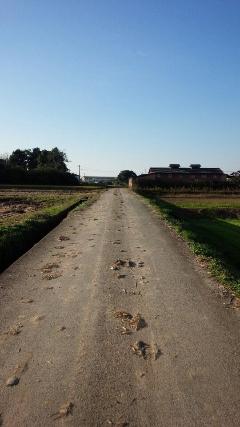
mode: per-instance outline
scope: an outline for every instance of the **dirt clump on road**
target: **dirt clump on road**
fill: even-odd
[[[147,326],[146,322],[145,321],[141,316],[140,313],[135,314],[137,315],[132,315],[129,313],[125,311],[119,310],[114,313],[114,317],[120,319],[123,323],[127,324],[130,329],[137,331]],[[125,332],[127,332],[126,327],[125,328]]]
[[[45,265],[44,265],[42,269],[42,274],[43,274],[42,278],[48,280],[52,280],[57,278],[63,275],[62,274],[60,271],[54,271],[54,269],[59,269],[60,267],[61,266],[57,263],[49,263]]]
[[[6,335],[10,335],[14,336],[19,335],[23,327],[24,326],[20,323],[17,323],[17,324],[9,328],[4,334]]]
[[[64,235],[60,235],[58,238],[59,241],[66,241],[71,239],[69,237]]]
[[[49,264],[45,264],[42,269],[42,272],[45,273],[51,272],[53,269],[58,268],[61,266],[57,263],[47,263]]]
[[[127,319],[132,319],[132,315],[131,314],[127,312],[122,310],[117,310],[119,311],[115,311],[114,316],[115,318],[119,318],[123,321]]]
[[[55,417],[54,420],[56,420],[60,418],[66,417],[71,414],[72,415],[74,404],[70,401],[61,405],[58,412],[50,416]]]
[[[156,344],[150,345],[142,341],[137,341],[132,345],[130,346],[133,353],[138,356],[144,358],[142,359],[147,359],[152,358],[156,361],[161,354],[161,352],[159,349]]]
[[[8,378],[6,382],[6,386],[12,386],[10,387],[14,386],[18,384],[20,380],[20,378],[14,375],[14,376]]]
[[[117,259],[112,265],[110,268],[112,270],[118,270],[121,268],[119,267],[124,267],[126,263],[127,262],[121,259]]]

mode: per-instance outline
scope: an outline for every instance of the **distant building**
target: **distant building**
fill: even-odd
[[[115,180],[117,178],[113,177],[109,177],[95,176],[83,176],[82,178],[82,182],[96,184],[112,184]]]
[[[151,185],[157,184],[172,183],[173,185],[177,183],[195,183],[226,182],[226,176],[223,171],[219,168],[202,168],[200,164],[191,164],[190,167],[182,167],[178,164],[170,164],[169,167],[150,167],[148,174],[144,174],[137,177],[136,179],[129,183],[130,187],[135,182],[140,185],[144,185],[149,183]]]
[[[75,178],[77,179],[80,184],[81,180],[79,176],[79,174],[74,174]]]

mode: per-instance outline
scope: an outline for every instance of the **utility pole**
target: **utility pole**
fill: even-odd
[[[81,181],[81,177],[80,173],[81,169],[80,165],[78,165],[79,171],[79,183]]]

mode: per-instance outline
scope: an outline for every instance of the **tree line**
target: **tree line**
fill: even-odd
[[[65,153],[56,147],[51,150],[41,149],[37,147],[36,148],[23,150],[19,149],[13,151],[10,156],[4,155],[0,156],[0,183],[5,184],[32,184],[45,185],[43,184],[52,185],[76,185],[79,183],[75,174],[70,173],[67,166],[68,159]]]

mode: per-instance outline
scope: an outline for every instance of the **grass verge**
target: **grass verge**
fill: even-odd
[[[144,197],[144,199],[160,213],[162,219],[182,237],[186,240],[191,250],[197,257],[201,264],[207,267],[213,277],[215,277],[219,282],[233,291],[238,296],[240,296],[240,274],[239,265],[240,243],[240,222],[237,221],[225,220],[218,218],[191,217],[191,215],[186,215],[183,209],[175,205],[153,196],[150,192],[138,191],[137,193]]]

